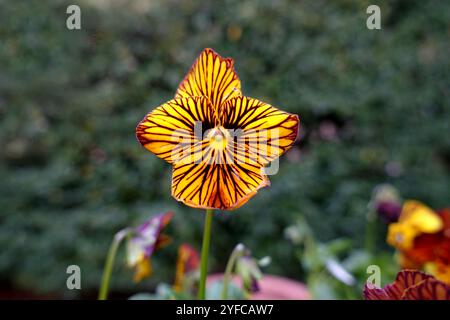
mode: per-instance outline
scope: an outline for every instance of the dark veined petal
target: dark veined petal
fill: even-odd
[[[214,108],[218,109],[221,103],[227,99],[233,98],[241,95],[241,83],[233,67],[234,63],[233,59],[229,58],[223,58],[211,49],[207,48],[201,53],[180,85],[176,93],[175,98],[198,96],[205,96],[209,98]]]
[[[206,97],[191,97],[171,100],[148,113],[138,125],[136,129],[136,136],[141,144],[147,149],[159,157],[170,163],[174,163],[184,156],[192,156],[191,150],[195,144],[201,142],[202,136],[196,134],[195,124],[202,123],[202,128],[207,128],[212,127],[215,122],[212,107],[209,101]]]
[[[238,208],[251,198],[259,189],[271,184],[263,171],[263,167],[286,151],[294,143],[298,130],[298,119],[296,115],[289,114],[257,100],[244,97],[238,97],[226,101],[222,106],[220,125],[213,130],[218,131],[223,143],[211,142],[214,135],[205,137],[193,147],[192,152],[194,156],[175,163],[173,168],[172,195],[178,200],[190,206],[200,208],[215,208],[227,210]]]
[[[394,283],[387,285],[382,289],[381,288],[371,287],[371,284],[366,283],[364,290],[364,296],[366,300],[401,300],[406,289],[410,287],[418,284],[427,279],[432,279],[433,277],[422,272],[414,270],[403,270],[398,273]]]
[[[197,208],[209,209],[213,208],[225,210],[230,210],[238,208],[246,202],[261,188],[269,185],[270,183],[266,176],[262,172],[262,168],[255,167],[243,164],[211,164],[211,160],[205,159],[199,164],[175,164],[173,168],[172,183],[172,196],[189,206]]]
[[[405,292],[402,298],[404,300],[450,300],[450,286],[449,286],[442,282],[433,278],[430,278],[423,281],[416,285],[409,287]]]
[[[297,115],[287,113],[256,99],[245,97],[238,97],[226,101],[221,107],[220,120],[221,124],[226,128],[234,130],[235,149],[234,147],[235,158],[240,162],[255,163],[261,166],[265,166],[271,161],[277,158],[290,148],[295,141],[298,133],[299,120]]]

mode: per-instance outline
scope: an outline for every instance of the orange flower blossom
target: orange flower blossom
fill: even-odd
[[[387,240],[388,243],[398,249],[399,261],[402,268],[423,269],[432,274],[438,279],[450,284],[450,209],[444,209],[436,212],[419,202],[410,200],[405,202],[398,222],[389,225]]]
[[[298,116],[281,111],[270,105],[259,100],[243,96],[241,90],[241,83],[234,69],[234,61],[230,58],[223,58],[211,49],[204,49],[178,88],[174,98],[158,107],[146,115],[136,128],[136,136],[144,147],[173,166],[172,181],[172,197],[194,208],[231,210],[240,207],[262,188],[271,184],[263,168],[276,159],[293,145],[298,133]]]

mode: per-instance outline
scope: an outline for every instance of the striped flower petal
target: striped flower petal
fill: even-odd
[[[202,141],[202,131],[208,130],[214,126],[215,119],[211,105],[208,99],[204,97],[189,97],[187,98],[173,99],[155,109],[146,115],[136,128],[136,136],[141,144],[147,149],[159,157],[170,163],[176,162],[187,156],[193,156],[192,149],[195,144]],[[199,132],[195,132],[198,127]]]
[[[241,96],[241,84],[234,70],[232,59],[221,57],[211,49],[205,49],[195,63],[179,87],[174,99],[162,105],[151,112],[139,123],[136,129],[137,138],[144,147],[173,165],[172,184],[172,196],[189,206],[197,208],[231,210],[239,207],[249,200],[259,189],[270,184],[264,172],[264,167],[282,154],[294,144],[298,131],[298,116],[281,111],[259,100]]]
[[[450,300],[450,286],[449,286],[442,282],[433,278],[430,278],[423,281],[416,285],[410,287],[406,289],[402,297],[402,300]]]
[[[201,53],[184,79],[181,83],[176,93],[175,98],[202,96],[208,97],[214,107],[218,109],[221,103],[226,100],[234,97],[241,96],[241,83],[234,69],[234,61],[230,58],[223,58],[210,48],[207,48]]]
[[[372,285],[367,283],[364,289],[364,296],[366,300],[450,300],[450,287],[444,283],[425,273],[415,270],[403,270],[398,273],[394,283],[387,285],[383,288],[372,287]]]

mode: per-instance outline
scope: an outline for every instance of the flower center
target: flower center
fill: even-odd
[[[221,126],[211,129],[207,136],[208,140],[209,138],[210,145],[213,149],[220,150],[224,150],[227,144],[228,140],[230,136],[229,132],[224,128]]]

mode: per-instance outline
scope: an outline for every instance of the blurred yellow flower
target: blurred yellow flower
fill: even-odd
[[[398,222],[389,225],[387,240],[388,243],[398,249],[398,258],[401,268],[412,269],[422,269],[433,275],[439,280],[444,282],[450,284],[450,209],[443,209],[436,212],[419,202],[410,200],[405,203]]]
[[[398,222],[389,225],[388,230],[387,242],[398,249],[403,250],[408,250],[412,248],[414,240],[416,237],[424,233],[434,233],[442,230],[443,226],[442,218],[431,209],[420,202],[412,200],[409,200],[404,203],[400,217]]]
[[[398,223],[394,223],[388,226],[388,230],[387,243],[399,249],[405,250],[410,249],[413,245],[414,238],[421,232],[414,228],[410,225]]]
[[[404,204],[402,210],[399,220],[399,223],[403,223],[408,224],[412,226],[421,232],[426,233],[434,233],[442,229],[443,223],[441,219],[437,213],[433,210],[422,203],[418,201],[412,200],[407,200]]]

